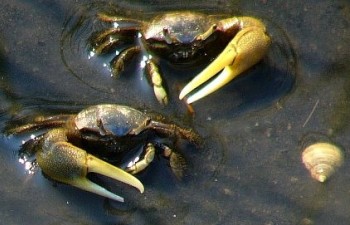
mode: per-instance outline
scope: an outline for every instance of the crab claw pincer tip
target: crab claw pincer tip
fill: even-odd
[[[121,197],[94,183],[86,178],[86,174],[92,172],[95,173],[100,174],[119,181],[132,186],[138,189],[142,194],[144,191],[144,186],[137,178],[121,169],[118,168],[94,156],[87,154],[86,159],[86,168],[87,170],[85,176],[83,175],[79,177],[75,177],[75,179],[71,179],[67,182],[71,185],[79,188],[105,197],[111,199],[116,200],[114,201],[124,202],[124,198]]]
[[[215,60],[184,87],[180,93],[179,97],[180,101],[182,99],[191,92],[197,88],[201,85],[209,80],[219,72],[223,70],[220,74],[206,84],[200,89],[196,92],[188,97],[186,101],[189,104],[194,102],[210,94],[223,86],[233,79],[237,75],[229,66],[234,60],[237,54],[235,50],[232,46],[228,46]]]
[[[136,188],[142,193],[144,192],[144,187],[142,183],[135,177],[127,172],[104,161],[94,156],[90,155],[88,155],[87,162],[87,166],[88,172],[92,172],[100,174],[111,178],[132,186]]]

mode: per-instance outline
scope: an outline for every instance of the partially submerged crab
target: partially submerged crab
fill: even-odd
[[[164,156],[170,158],[170,165],[177,176],[181,176],[183,164],[181,155],[171,150],[166,144],[162,143],[162,139],[186,139],[192,143],[198,144],[200,138],[194,131],[180,127],[174,124],[168,123],[153,119],[147,114],[127,106],[111,104],[102,104],[89,107],[76,114],[68,114],[38,118],[35,122],[11,129],[9,133],[16,134],[44,128],[52,128],[41,135],[29,140],[22,145],[25,153],[35,155],[37,163],[44,174],[53,180],[80,188],[117,201],[124,201],[123,198],[90,181],[86,176],[91,172],[104,175],[135,187],[142,193],[144,189],[143,184],[130,173],[135,174],[146,168],[152,162],[156,149],[161,150]],[[139,151],[143,151],[143,157],[134,161],[123,170],[109,163],[122,160],[123,155],[130,155],[132,151]]]
[[[233,17],[224,19],[195,12],[182,11],[177,12],[170,12],[157,16],[149,21],[141,21],[136,19],[109,15],[102,13],[98,14],[99,20],[112,23],[113,27],[94,34],[90,37],[91,55],[106,53],[123,43],[133,43],[133,45],[120,52],[116,52],[116,56],[110,63],[112,75],[117,76],[129,61],[136,55],[146,50],[147,56],[145,61],[146,71],[153,86],[155,95],[160,103],[167,104],[168,100],[167,94],[162,82],[162,78],[157,63],[157,57],[166,58],[169,62],[187,64],[192,61],[204,58],[219,49],[224,49],[210,64],[182,89],[178,98],[182,99],[187,96],[187,103],[192,103],[219,89],[240,74],[259,62],[266,54],[270,44],[270,39],[266,32],[265,26],[260,20],[250,17]],[[214,77],[220,70],[221,73]],[[197,88],[202,84],[203,88]]]

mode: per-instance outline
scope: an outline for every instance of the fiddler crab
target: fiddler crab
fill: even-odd
[[[168,158],[171,169],[177,176],[181,176],[185,165],[183,157],[177,152],[173,151],[163,139],[172,139],[176,141],[183,138],[196,145],[200,143],[200,136],[191,129],[186,129],[172,123],[163,122],[164,118],[153,119],[153,116],[127,106],[112,104],[102,104],[89,107],[76,114],[66,114],[44,117],[38,117],[34,122],[10,129],[8,133],[16,134],[45,128],[49,131],[25,141],[21,148],[29,155],[35,156],[35,160],[45,176],[57,182],[64,183],[114,200],[124,202],[123,198],[109,191],[103,187],[87,179],[87,173],[97,173],[127,184],[137,188],[140,192],[144,192],[144,185],[133,175],[143,170],[153,161],[156,152],[160,152],[164,157]],[[134,150],[143,153],[138,155],[123,169],[115,166],[108,162],[122,161],[125,155],[130,155]]]
[[[221,19],[217,16],[212,16],[194,12],[180,11],[178,12],[170,12],[157,16],[149,21],[141,21],[136,19],[109,15],[102,13],[96,14],[99,20],[114,25],[110,28],[93,34],[89,39],[91,51],[90,56],[103,54],[112,50],[125,43],[132,45],[121,52],[117,51],[115,57],[111,60],[110,65],[112,76],[117,76],[131,60],[136,55],[146,52],[142,62],[154,90],[155,95],[159,102],[164,105],[168,103],[168,96],[162,82],[162,76],[157,64],[158,58],[163,58],[174,64],[180,64],[187,65],[191,62],[205,58],[218,49],[223,48],[222,52],[202,71],[180,91],[179,99],[185,99],[188,104],[192,103],[214,92],[257,63],[265,56],[270,45],[270,38],[267,34],[265,26],[260,20],[250,17],[234,17]]]

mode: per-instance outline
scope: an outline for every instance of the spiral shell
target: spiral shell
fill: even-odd
[[[312,177],[320,182],[325,182],[336,170],[339,167],[343,164],[344,158],[342,150],[337,146],[333,144],[325,142],[319,142],[310,145],[303,151],[302,156],[302,160],[305,166],[309,171]]]

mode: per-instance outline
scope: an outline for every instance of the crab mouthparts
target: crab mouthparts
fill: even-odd
[[[173,57],[176,61],[186,59],[193,57],[193,56],[195,53],[194,51],[190,50],[183,50],[176,52],[172,54],[172,59]]]
[[[196,46],[191,45],[193,44],[190,44],[186,45],[182,45],[172,51],[172,52],[169,57],[172,62],[179,63],[189,63],[197,60],[193,60],[198,54],[200,50],[201,49]]]

